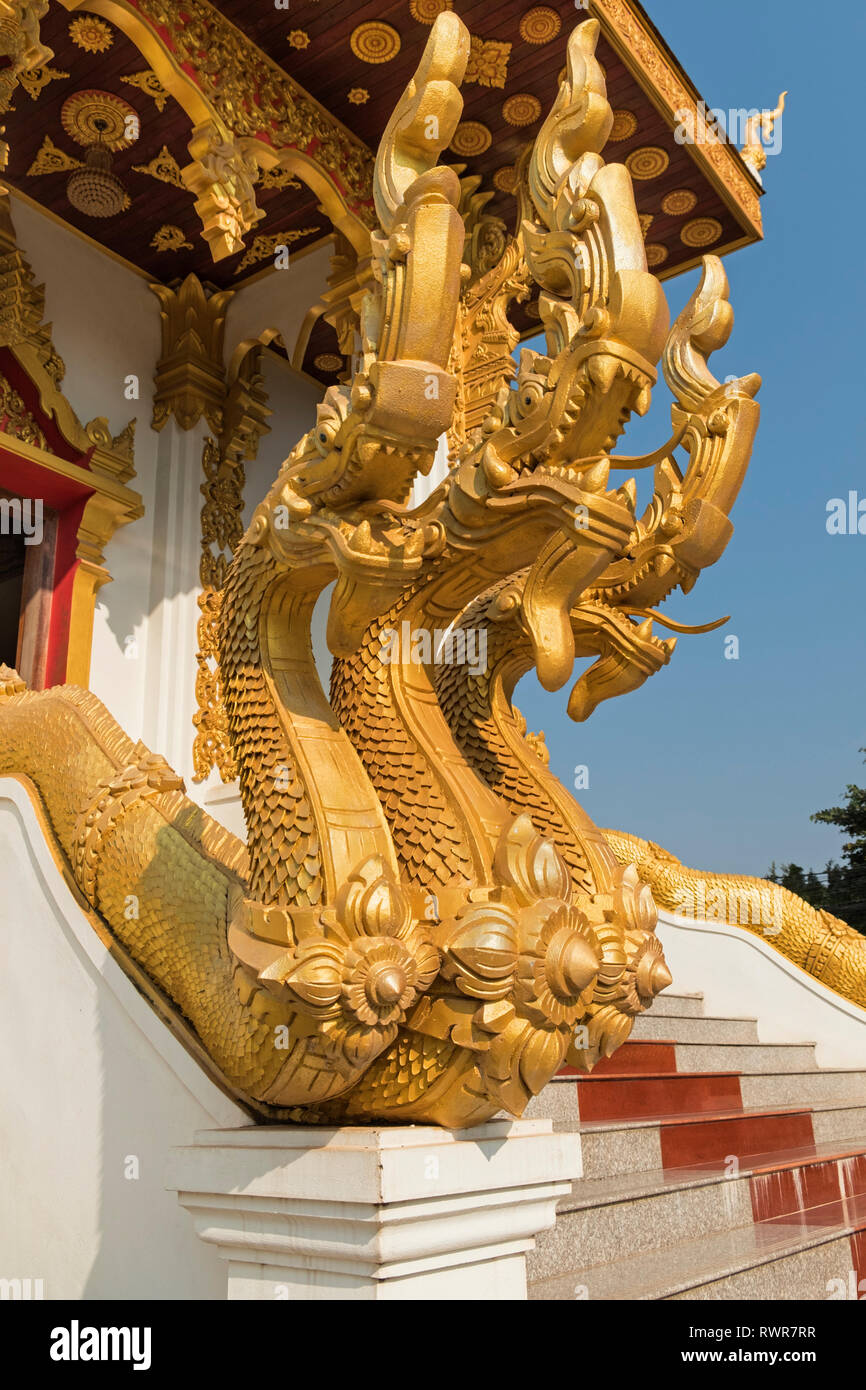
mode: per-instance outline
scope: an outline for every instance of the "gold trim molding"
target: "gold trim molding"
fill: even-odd
[[[677,112],[687,111],[693,115],[698,129],[706,130],[702,143],[688,145],[691,156],[737,218],[746,221],[755,236],[762,237],[762,221],[759,202],[760,194],[739,152],[731,145],[724,142],[699,118],[697,94],[681,70],[664,50],[643,11],[630,0],[589,0],[589,12],[600,20],[605,37],[638,81],[643,90],[669,123],[677,123]]]

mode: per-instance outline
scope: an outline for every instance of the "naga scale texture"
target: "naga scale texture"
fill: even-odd
[[[588,1068],[627,1039],[634,1019],[668,983],[641,841],[623,856],[549,772],[542,741],[530,739],[510,699],[518,678],[533,667],[547,690],[563,688],[579,655],[597,658],[570,693],[569,713],[584,720],[601,700],[633,689],[669,661],[674,642],[653,636],[654,607],[722,555],[757,424],[756,375],[718,383],[706,363],[733,326],[722,263],[707,256],[697,291],[671,329],[663,289],[648,269],[628,170],[601,157],[612,122],[591,19],[571,34],[565,79],[534,146],[521,165],[520,222],[513,236],[478,221],[479,208],[452,168],[437,165],[459,122],[470,36],[456,14],[444,12],[382,138],[374,172],[378,225],[358,266],[360,369],[350,385],[328,389],[314,426],[291,453],[237,548],[220,599],[220,682],[248,831],[246,847],[201,812],[164,761],[127,737],[93,695],[68,686],[31,694],[11,670],[0,671],[0,772],[26,778],[37,790],[47,836],[99,932],[209,1072],[260,1120],[336,1123],[348,1119],[477,1124],[503,1109],[518,1115],[567,1058]],[[659,365],[673,397],[671,439],[645,458],[610,455],[632,412],[646,412]],[[537,281],[546,353],[524,350],[513,382],[507,303]],[[326,637],[335,657],[330,698],[321,690],[309,629],[317,597],[333,582]],[[408,504],[414,478],[429,471],[443,432],[453,449],[449,478],[419,506]],[[633,480],[610,487],[610,472],[653,468],[653,501],[638,518]],[[484,650],[486,662],[441,658],[456,651]]]
[[[689,869],[670,853],[651,842],[619,831],[603,832],[621,863],[636,866],[641,880],[651,888],[656,904],[684,916],[724,922],[749,930],[831,990],[866,1009],[866,937],[824,909],[817,909],[779,884],[746,876],[721,875]]]

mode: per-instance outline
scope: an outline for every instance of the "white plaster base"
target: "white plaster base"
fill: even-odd
[[[554,1225],[557,1201],[581,1174],[580,1136],[553,1132],[550,1120],[495,1120],[471,1130],[449,1131],[426,1126],[321,1128],[309,1127],[254,1127],[198,1133],[193,1146],[172,1151],[167,1184],[191,1214],[198,1234],[227,1261],[228,1299],[521,1300],[526,1298],[525,1256],[538,1233]]]

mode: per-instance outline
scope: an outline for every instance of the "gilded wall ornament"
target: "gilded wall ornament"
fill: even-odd
[[[32,99],[36,100],[47,85],[54,80],[68,79],[71,74],[47,66],[34,68],[20,74],[19,80],[20,84]]]
[[[161,352],[155,372],[152,427],[160,431],[171,416],[182,430],[189,430],[204,416],[214,433],[219,435],[223,422],[222,412],[225,395],[225,373],[223,363],[223,345],[226,309],[235,292],[228,290],[208,294],[198,278],[191,273],[176,289],[154,283],[150,287],[159,300],[162,339]]]
[[[638,128],[637,118],[631,111],[620,109],[613,112],[613,123],[609,137],[609,141],[616,143],[631,138]]]
[[[487,126],[480,122],[474,121],[467,121],[459,124],[456,129],[452,138],[450,148],[457,154],[467,157],[475,156],[482,153],[489,148],[492,141],[492,135]]]
[[[679,216],[688,214],[697,204],[697,196],[691,189],[677,189],[665,195],[661,202],[662,211],[671,216]]]
[[[235,780],[238,770],[230,741],[219,668],[218,634],[221,606],[221,594],[229,564],[243,533],[244,462],[255,458],[261,436],[268,431],[267,419],[270,414],[261,368],[261,342],[256,342],[244,352],[239,362],[233,363],[225,390],[219,436],[205,439],[202,456],[203,481],[202,486],[200,581],[196,691],[197,709],[192,719],[195,732],[192,753],[196,781],[204,781],[215,768],[224,784]]]
[[[639,213],[639,221],[642,233],[645,239],[649,229],[654,219],[653,214],[647,213]]]
[[[133,171],[141,173],[181,189],[185,188],[180,168],[174,156],[164,144],[159,153],[145,164],[133,165]]]
[[[398,32],[389,24],[379,21],[368,21],[357,26],[350,36],[350,45],[353,53],[363,61],[372,64],[382,64],[395,58],[400,50],[401,42]]]
[[[53,144],[50,137],[46,135],[34,160],[26,172],[27,177],[35,177],[45,174],[63,172],[82,167],[82,161],[76,157],[68,154]]]
[[[193,244],[186,240],[183,230],[175,225],[169,224],[163,224],[155,233],[149,245],[159,252],[177,251],[183,249],[193,249]]]
[[[257,163],[268,168],[274,161],[274,152],[289,151],[295,156],[293,171],[304,178],[308,167],[317,193],[333,222],[360,244],[374,219],[372,204],[372,158],[366,146],[318,104],[273,61],[205,0],[138,0],[135,7],[123,9],[133,37],[166,88],[195,123],[186,183],[196,194],[205,237],[216,260],[235,253],[259,217],[252,194]],[[256,93],[255,103],[246,99],[251,87]],[[63,0],[70,8],[84,0]]]
[[[153,100],[156,107],[160,113],[164,111],[168,100],[168,94],[155,73],[148,69],[140,72],[121,77],[121,82],[135,87],[143,92]]]
[[[699,248],[713,244],[719,240],[723,231],[722,225],[715,217],[699,217],[685,224],[680,232],[680,238],[687,247]]]
[[[321,231],[319,226],[290,229],[278,233],[257,235],[247,249],[235,272],[237,274],[257,262],[274,257],[280,247],[289,247],[296,241]]]
[[[647,243],[645,247],[646,258],[648,266],[654,268],[662,264],[667,260],[669,253],[667,247],[659,243]]]
[[[559,34],[561,27],[561,22],[559,14],[551,8],[546,6],[537,6],[526,12],[520,20],[519,29],[520,37],[525,41],[531,44],[536,45],[547,43]]]
[[[467,232],[463,258],[471,272],[462,290],[458,325],[449,366],[456,376],[457,387],[454,416],[448,434],[449,456],[456,458],[489,416],[513,371],[512,354],[520,338],[509,317],[510,306],[527,298],[531,283],[523,260],[520,225],[523,199],[518,210],[518,232],[509,238],[505,222],[486,211],[491,195],[477,175],[462,177],[459,210]]]
[[[108,149],[115,152],[129,148],[138,138],[139,118],[133,106],[114,94],[95,90],[77,91],[65,100],[61,109],[61,123],[66,133],[80,145],[88,147],[99,141]]]
[[[299,29],[295,29],[290,32],[287,37],[287,41],[291,47],[297,50],[304,50],[308,48],[310,43],[310,36],[306,31]]]
[[[633,178],[640,180],[651,180],[661,175],[668,167],[670,160],[668,153],[660,147],[646,146],[632,151],[626,157],[624,162]]]
[[[508,98],[503,105],[502,112],[503,117],[511,126],[522,126],[531,124],[537,120],[541,114],[541,104],[535,96],[527,93],[518,93]]]
[[[0,431],[15,438],[43,449],[47,448],[47,441],[44,433],[18,393],[0,373]]]
[[[135,474],[133,455],[134,420],[114,437],[106,419],[96,419],[83,426],[61,389],[65,368],[52,340],[51,326],[45,322],[45,295],[17,243],[11,216],[9,195],[0,194],[0,281],[4,287],[0,307],[0,345],[15,362],[17,382],[26,377],[33,387],[33,410],[25,406],[17,390],[4,390],[1,413],[7,435],[20,441],[21,449],[8,442],[7,447],[32,467],[35,459],[26,451],[34,446],[42,450],[38,468],[75,482],[87,498],[75,534],[75,565],[70,575],[67,679],[88,684],[95,595],[112,578],[105,564],[104,549],[117,528],[143,515],[142,498],[125,485]],[[54,452],[58,434],[67,446]]]
[[[490,87],[504,87],[507,79],[508,62],[511,50],[511,43],[489,40],[484,40],[473,35],[471,39],[471,48],[464,81]]]
[[[260,174],[259,184],[264,189],[294,189],[299,190],[303,188],[302,183],[287,169],[277,166]]]
[[[183,182],[196,196],[195,208],[202,224],[202,232],[216,261],[243,249],[245,235],[266,215],[256,204],[254,186],[258,173],[258,165],[250,141],[239,141],[216,120],[208,120],[194,127],[189,145],[191,163],[180,170]]]
[[[72,20],[69,25],[69,35],[75,45],[89,53],[99,53],[107,51],[113,44],[113,33],[109,25],[99,18],[93,15],[85,15]]]
[[[347,100],[354,105],[361,105],[366,103],[369,99],[369,92],[366,88],[352,87],[347,94]]]

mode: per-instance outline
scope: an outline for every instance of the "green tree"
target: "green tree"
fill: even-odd
[[[848,836],[842,846],[842,864],[829,860],[823,871],[805,870],[793,862],[777,866],[774,861],[767,876],[770,880],[787,888],[815,907],[825,909],[866,935],[866,788],[849,783],[844,804],[813,813],[811,821],[836,826]]]
[[[842,845],[842,852],[849,868],[866,869],[866,789],[850,783],[847,788],[846,801],[844,805],[830,808],[814,813],[811,818],[813,821],[837,826],[851,837]],[[860,748],[860,753],[866,753],[866,749]]]

